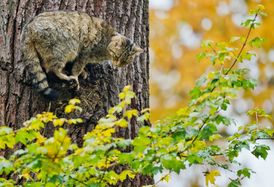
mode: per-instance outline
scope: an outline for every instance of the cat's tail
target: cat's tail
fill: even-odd
[[[39,55],[36,49],[35,50],[35,46],[29,37],[25,32],[24,34],[23,32],[21,45],[23,61],[25,64],[27,69],[26,70],[30,76],[32,80],[32,84],[35,89],[42,94],[48,99],[52,100],[56,100],[58,98],[59,94],[58,92],[50,88],[48,82],[46,74],[42,68],[41,63],[40,65]]]

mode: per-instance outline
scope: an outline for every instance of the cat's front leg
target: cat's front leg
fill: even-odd
[[[84,78],[82,79],[87,79],[89,74],[87,68],[85,67],[81,73],[81,76]]]

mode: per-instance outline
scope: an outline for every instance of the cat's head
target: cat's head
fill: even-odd
[[[143,52],[143,49],[142,49],[131,41],[130,39],[116,32],[114,36],[112,36],[111,41],[108,46],[107,49],[109,54],[110,54],[112,62],[115,66],[123,66],[132,62],[133,62],[135,56]]]

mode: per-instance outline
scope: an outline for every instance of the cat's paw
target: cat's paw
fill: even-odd
[[[76,89],[78,91],[80,88],[80,86],[79,82],[78,77],[74,76],[70,76],[70,80],[69,81],[70,87],[72,87]]]
[[[84,69],[81,74],[82,77],[84,77],[82,78],[86,80],[87,79],[89,74],[87,70],[85,69]]]

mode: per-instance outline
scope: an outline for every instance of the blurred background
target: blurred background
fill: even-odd
[[[249,122],[249,118],[245,114],[248,109],[256,107],[264,108],[266,112],[270,114],[274,117],[273,109],[274,101],[274,16],[274,0],[150,0],[150,42],[151,72],[150,85],[151,98],[150,101],[152,122],[173,114],[181,107],[186,105],[189,100],[188,95],[189,91],[194,87],[195,81],[204,73],[210,70],[209,64],[205,63],[197,63],[196,56],[200,51],[200,47],[202,40],[212,40],[217,42],[224,41],[229,41],[232,36],[245,36],[247,31],[240,26],[241,22],[247,18],[248,10],[254,8],[259,4],[264,5],[268,16],[262,19],[262,26],[254,31],[251,37],[260,36],[266,38],[263,48],[255,51],[257,56],[239,65],[242,67],[249,67],[251,76],[259,81],[256,89],[251,92],[241,92],[231,108],[229,108],[227,115],[233,116],[236,121],[239,125],[245,124]],[[274,149],[273,142],[266,142],[273,148],[267,160],[257,159],[245,152],[239,157],[239,161],[256,171],[250,180],[245,180],[243,186],[250,187],[274,187]],[[183,171],[180,175],[172,175],[172,180],[168,183],[161,183],[160,186],[184,187],[199,186],[205,186],[203,172],[208,168],[202,167],[197,167],[192,169]],[[223,172],[221,177],[218,178],[217,183],[220,186],[226,186],[229,177],[228,173]],[[237,130],[237,126],[225,130],[230,134]],[[272,121],[263,121],[264,126],[273,126]]]

